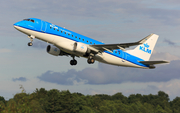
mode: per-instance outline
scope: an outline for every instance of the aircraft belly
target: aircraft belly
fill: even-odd
[[[96,56],[95,59],[99,61],[100,62],[101,62],[113,65],[121,66],[130,67],[144,68],[146,68],[132,63],[128,61],[118,57],[112,55],[104,52],[104,54],[103,52],[101,56]],[[101,57],[102,56],[104,57]]]

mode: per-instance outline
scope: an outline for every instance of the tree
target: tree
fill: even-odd
[[[2,112],[5,108],[5,103],[2,101],[0,101],[0,112]]]
[[[111,96],[112,100],[120,100],[122,103],[127,104],[128,102],[128,98],[126,97],[121,93],[117,93],[113,95],[112,94],[112,98]]]
[[[5,101],[4,97],[0,96],[0,101],[1,101],[5,104],[6,101]]]
[[[180,113],[180,97],[175,97],[177,98],[173,99],[174,100],[170,102],[171,109],[172,109],[174,113]]]
[[[158,105],[155,110],[155,113],[169,113],[165,111],[165,109],[164,111],[160,105]]]

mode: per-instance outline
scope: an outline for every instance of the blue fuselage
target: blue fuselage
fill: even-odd
[[[105,44],[101,42],[100,42],[82,35],[79,34],[66,29],[50,23],[45,21],[43,21],[39,19],[33,18],[29,18],[31,19],[26,19],[22,21],[15,23],[14,26],[16,26],[29,30],[36,32],[37,32],[50,35],[62,37],[72,41],[79,42],[89,45],[94,45]],[[144,67],[145,68],[149,67],[149,65],[145,65],[141,63],[137,62],[139,61],[143,61],[143,60],[137,57],[123,51],[119,49],[116,49],[111,52],[107,51],[104,51],[104,53],[106,53],[114,57],[119,58],[119,60],[122,60],[122,62],[126,62],[126,61],[131,63],[140,67]],[[51,41],[51,39],[44,39],[39,37],[35,37],[42,40],[54,44]],[[28,35],[32,35],[28,33],[20,30],[22,32]],[[108,63],[107,61],[106,63]]]

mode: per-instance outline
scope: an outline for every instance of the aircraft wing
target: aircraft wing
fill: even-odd
[[[141,63],[147,65],[151,65],[158,64],[167,63],[171,63],[168,61],[163,60],[161,61],[138,61]]]
[[[129,48],[128,47],[142,44],[152,36],[153,34],[150,35],[137,42],[127,43],[112,44],[107,44],[93,45],[89,45],[92,47],[96,49],[102,51],[106,51],[104,50],[108,51],[111,51],[115,49],[118,49],[125,50],[125,48]]]

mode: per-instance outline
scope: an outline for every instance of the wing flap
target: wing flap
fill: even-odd
[[[163,60],[161,61],[138,61],[141,63],[147,65],[151,65],[158,64],[167,63],[171,63],[169,61]]]

